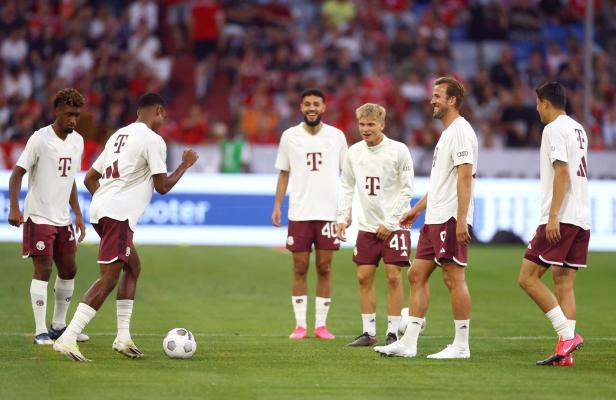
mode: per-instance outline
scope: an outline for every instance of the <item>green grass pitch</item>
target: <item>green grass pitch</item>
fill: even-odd
[[[431,279],[432,297],[427,329],[419,340],[419,356],[415,359],[381,358],[369,348],[349,348],[344,346],[361,331],[355,270],[349,249],[338,252],[333,263],[333,300],[327,326],[339,337],[331,342],[312,338],[299,342],[286,339],[294,324],[290,302],[291,258],[287,252],[265,248],[138,246],[143,266],[131,328],[135,340],[147,356],[141,360],[129,360],[110,350],[116,330],[114,297],[110,297],[87,329],[92,341],[81,346],[83,353],[94,361],[88,364],[71,362],[49,348],[32,345],[33,320],[28,291],[32,270],[31,261],[20,259],[20,244],[0,244],[2,275],[0,282],[0,399],[327,399],[564,399],[616,399],[616,325],[614,291],[616,284],[615,253],[592,253],[589,258],[590,268],[577,274],[578,330],[586,339],[585,347],[575,354],[574,368],[537,367],[533,364],[552,350],[556,339],[548,320],[515,283],[524,247],[471,247],[467,277],[473,299],[470,360],[450,361],[426,360],[425,355],[439,350],[452,340],[453,326],[448,297],[438,270]],[[186,327],[195,333],[199,348],[193,360],[170,360],[162,352],[162,335],[173,327]],[[79,248],[75,296],[69,314],[71,318],[79,298],[98,274],[95,245],[85,245]],[[377,322],[381,340],[386,326],[384,273],[377,272],[378,311]],[[312,333],[314,317],[314,270],[310,268],[308,322]],[[50,321],[53,308],[50,300],[46,319]],[[405,279],[405,297],[409,286]]]

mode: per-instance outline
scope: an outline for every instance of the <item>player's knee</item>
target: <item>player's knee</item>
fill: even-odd
[[[52,271],[52,263],[51,259],[42,259],[42,258],[35,261],[34,275],[34,279],[45,281],[49,281]]]
[[[366,274],[358,274],[357,277],[360,287],[371,287],[372,285],[372,281],[373,281],[372,277]]]
[[[307,274],[307,269],[308,271],[307,265],[299,264],[301,265],[295,264],[294,267],[294,277],[297,279],[305,279]]]
[[[323,262],[318,264],[317,265],[317,274],[322,278],[327,278],[330,276],[331,270],[331,264],[328,262]]]
[[[390,289],[394,288],[398,288],[401,284],[401,275],[396,273],[397,274],[387,274],[387,282],[388,286]]]
[[[408,271],[407,275],[409,283],[411,286],[415,286],[420,285],[425,283],[426,279],[424,275],[419,273],[413,269],[412,268]]]
[[[533,280],[532,276],[531,276],[527,274],[523,274],[521,273],[518,277],[518,284],[523,290],[527,290],[531,285],[532,287]]]

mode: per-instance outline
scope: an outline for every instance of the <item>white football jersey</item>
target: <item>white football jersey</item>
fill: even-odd
[[[58,226],[66,226],[72,223],[69,210],[69,200],[74,182],[75,175],[80,169],[84,143],[82,136],[74,131],[63,140],[57,136],[51,125],[49,125],[35,132],[29,139],[24,150],[16,164],[28,171],[28,190],[25,201],[24,212],[24,220],[30,218],[34,223]]]
[[[337,222],[345,223],[352,205],[355,189],[358,193],[360,207],[357,211],[358,217],[359,230],[375,233],[381,224],[391,231],[400,230],[399,220],[403,212],[410,208],[410,203],[414,180],[414,172],[412,160],[408,147],[403,143],[389,139],[385,136],[382,142],[375,146],[369,147],[364,140],[350,147],[342,171],[342,190]]]
[[[473,177],[477,171],[478,151],[478,143],[476,135],[473,129],[466,119],[460,116],[453,121],[448,128],[443,131],[434,151],[432,167],[429,181],[428,200],[425,220],[425,224],[438,224],[446,222],[452,217],[457,218],[457,166],[464,164],[472,164],[472,171]],[[467,223],[472,225],[474,208],[471,187],[471,199],[467,216]]]
[[[552,202],[554,173],[553,163],[557,160],[567,163],[570,177],[570,183],[565,194],[559,214],[559,222],[576,225],[586,230],[590,229],[590,211],[588,189],[587,166],[587,155],[588,139],[583,127],[569,116],[561,115],[544,127],[540,151],[541,215],[540,224],[546,224],[548,220],[550,207]]]
[[[280,141],[275,167],[280,170],[289,171],[289,204],[288,219],[295,221],[304,221],[315,220],[336,221],[338,198],[338,184],[340,172],[347,149],[346,139],[342,131],[332,126],[323,123],[321,129],[314,135],[305,130],[302,123],[284,131]]]
[[[167,173],[166,162],[166,145],[163,139],[143,123],[135,122],[116,131],[108,140],[103,151],[91,167],[102,175],[99,189],[94,193],[90,207],[90,219],[92,223],[97,223],[101,218],[106,217],[121,221],[128,220],[130,228],[134,231],[138,220],[145,210],[151,199],[154,187],[152,175]]]

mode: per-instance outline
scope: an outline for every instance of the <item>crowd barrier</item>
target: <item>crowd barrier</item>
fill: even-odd
[[[152,201],[141,219],[135,234],[135,241],[139,243],[216,245],[284,246],[286,238],[286,227],[274,228],[271,223],[271,215],[277,176],[270,174],[243,174],[233,175],[192,173],[185,175],[172,191],[164,196],[154,194]],[[539,181],[534,179],[475,179],[475,206],[473,231],[477,239],[488,243],[497,231],[510,231],[527,242],[532,236],[539,220]],[[616,181],[596,180],[589,183],[592,232],[590,246],[592,250],[616,251]],[[20,242],[22,237],[21,230],[7,224],[9,204],[8,182],[10,171],[0,171],[0,242]],[[83,185],[83,173],[77,177],[80,204],[85,218],[89,221],[88,211],[91,197]],[[417,201],[427,191],[428,178],[416,178],[412,202]],[[418,229],[423,223],[423,214],[413,227],[411,244],[416,245]],[[347,246],[353,246],[357,225],[356,221],[349,230]],[[95,241],[99,238],[88,223],[86,240]],[[287,225],[286,214],[287,204],[285,199],[283,225]],[[20,201],[25,198],[26,175]]]

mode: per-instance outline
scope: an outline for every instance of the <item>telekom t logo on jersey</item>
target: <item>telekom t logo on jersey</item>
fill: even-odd
[[[575,129],[575,131],[577,134],[577,141],[579,142],[580,148],[580,149],[584,149],[584,144],[586,140],[585,139],[582,135],[582,130],[580,129]]]
[[[118,137],[115,143],[114,142],[114,147],[117,149],[113,152],[116,153],[120,153],[121,148],[126,144],[126,140],[128,136],[129,135],[118,135]]]
[[[67,171],[71,171],[71,163],[72,161],[70,157],[62,157],[60,158],[59,159],[59,165],[58,170],[61,171],[61,177],[66,177],[67,175]]]
[[[365,187],[368,191],[368,195],[371,196],[375,196],[377,195],[376,190],[380,190],[380,177],[368,176],[366,178],[366,183]]]
[[[323,164],[322,163],[322,153],[320,152],[316,152],[312,153],[307,153],[307,164],[310,168],[310,171],[319,171],[318,166]]]

